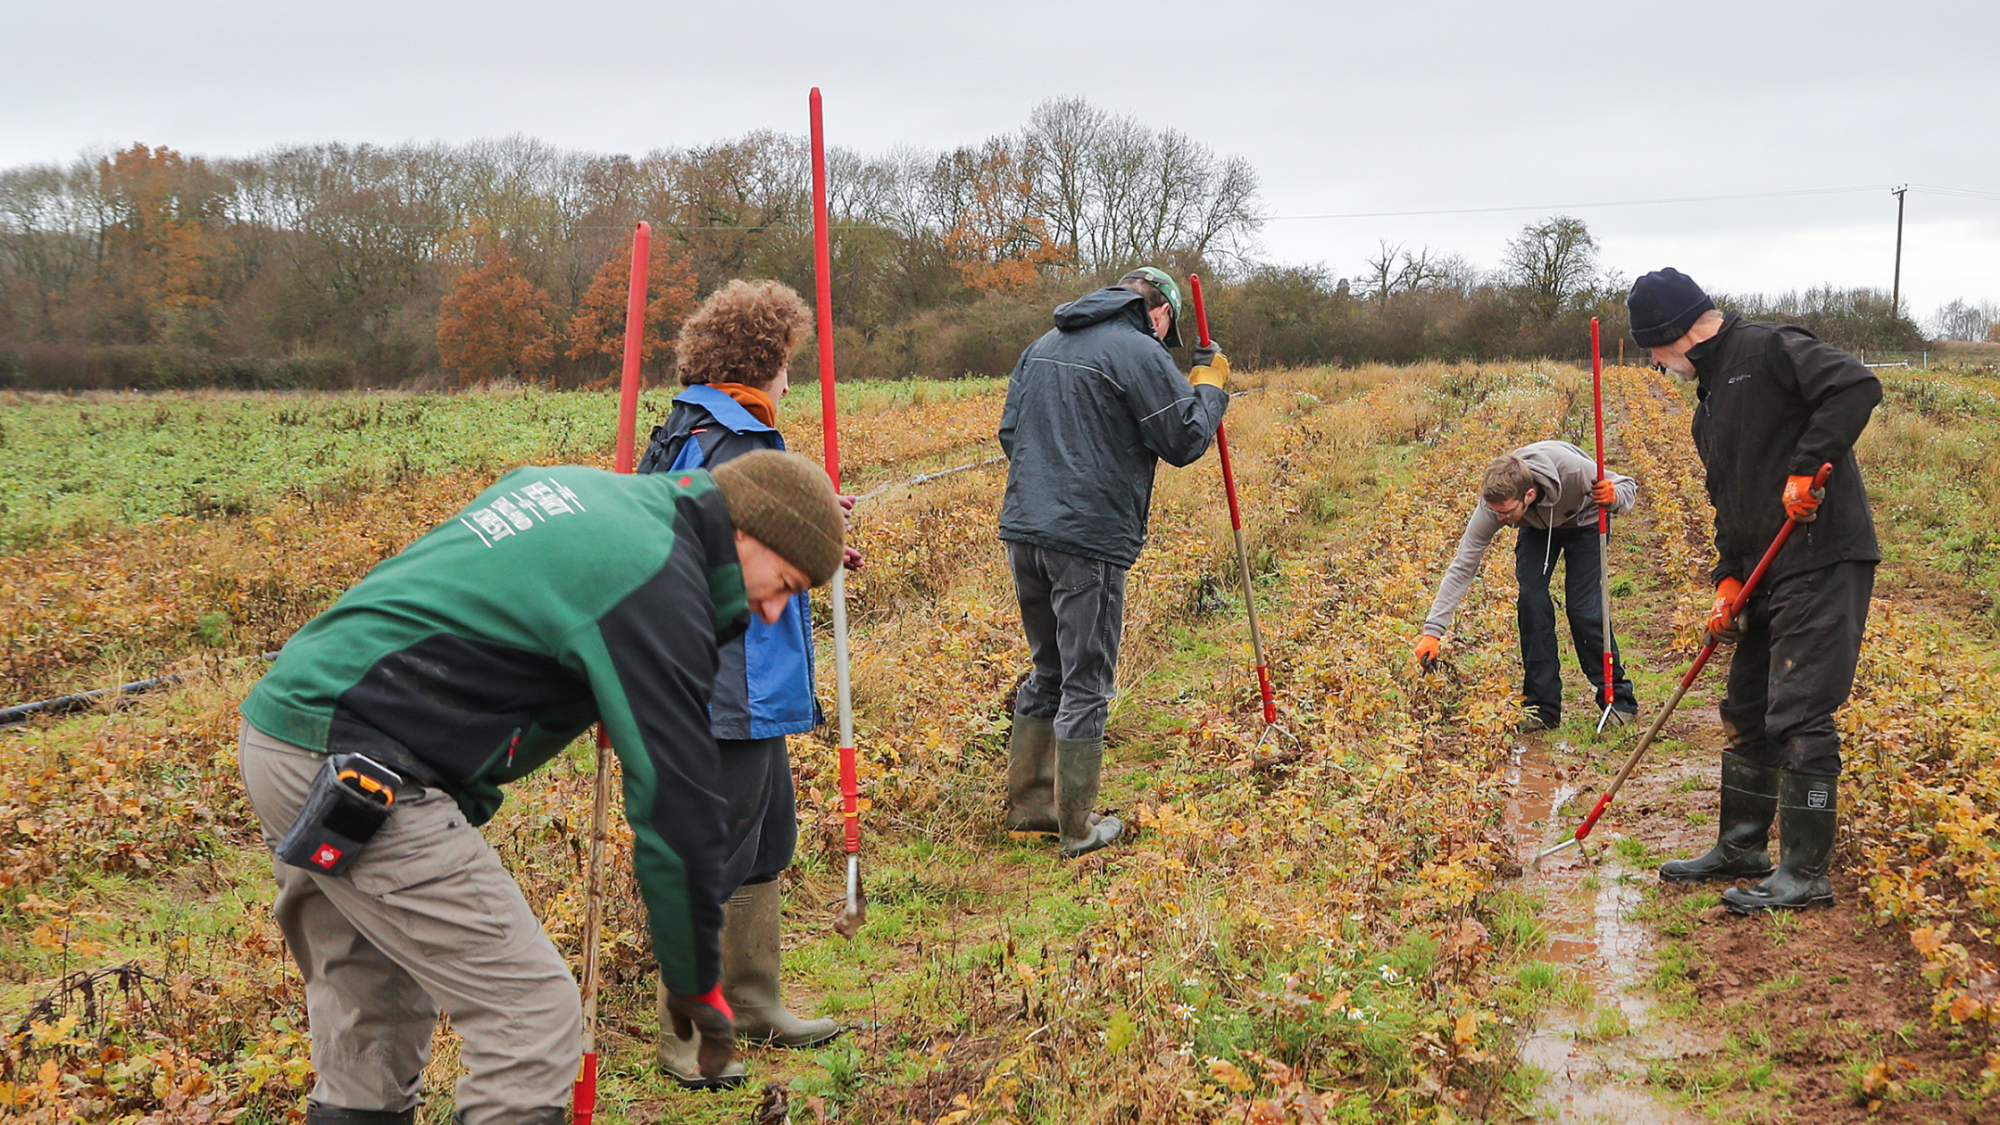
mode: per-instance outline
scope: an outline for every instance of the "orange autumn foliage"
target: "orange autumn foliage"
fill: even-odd
[[[527,279],[516,260],[500,245],[490,248],[483,264],[459,274],[441,302],[437,340],[441,364],[464,386],[511,376],[532,382],[554,357],[554,336],[549,319],[550,295]]]
[[[568,358],[579,361],[597,357],[618,360],[623,354],[632,252],[628,243],[619,254],[601,264],[580,300],[568,326]],[[663,246],[654,246],[649,255],[643,360],[660,361],[671,355],[678,327],[694,310],[696,278],[693,269]]]

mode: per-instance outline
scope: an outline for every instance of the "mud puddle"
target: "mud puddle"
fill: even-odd
[[[1690,1046],[1657,1016],[1642,986],[1653,970],[1654,934],[1633,916],[1640,903],[1643,874],[1620,862],[1613,849],[1616,833],[1601,827],[1589,837],[1587,855],[1574,845],[1534,865],[1536,853],[1573,830],[1590,807],[1584,800],[1564,809],[1584,788],[1582,780],[1560,762],[1577,758],[1563,742],[1555,754],[1541,746],[1516,746],[1509,771],[1514,793],[1507,806],[1508,829],[1522,868],[1522,885],[1543,891],[1545,903],[1541,918],[1548,931],[1547,961],[1563,967],[1588,986],[1588,1001],[1571,1006],[1551,1006],[1521,1048],[1523,1060],[1547,1073],[1539,1110],[1556,1121],[1593,1123],[1692,1122],[1697,1118],[1653,1097],[1644,1084],[1649,1064],[1681,1056]]]

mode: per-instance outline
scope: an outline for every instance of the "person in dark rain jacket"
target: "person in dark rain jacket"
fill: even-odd
[[[1659,366],[1697,384],[1692,433],[1715,514],[1716,596],[1707,627],[1714,638],[1735,643],[1721,715],[1729,748],[1722,756],[1719,841],[1701,858],[1662,864],[1660,877],[1673,882],[1761,878],[1755,887],[1726,889],[1724,904],[1739,913],[1830,904],[1833,896],[1827,875],[1836,828],[1840,743],[1833,713],[1850,695],[1880,553],[1860,468],[1852,450],[1883,394],[1878,379],[1862,362],[1800,328],[1723,315],[1693,280],[1671,268],[1639,277],[1628,298],[1633,336]],[[1741,614],[1732,618],[1727,609],[1787,518],[1800,521]],[[1782,854],[1775,872],[1767,855],[1768,833],[1775,816]],[[1812,489],[1814,475],[1829,462],[1834,467],[1823,490]]]
[[[1093,813],[1100,782],[1106,720],[1115,680],[1126,574],[1143,549],[1156,463],[1188,466],[1207,450],[1227,405],[1228,360],[1212,347],[1196,347],[1191,376],[1182,376],[1167,348],[1181,344],[1183,314],[1179,287],[1165,271],[1143,266],[1113,285],[1057,307],[1052,329],[1025,349],[1013,370],[998,436],[1010,465],[998,532],[1007,548],[1034,668],[1017,695],[1010,738],[1008,828],[1015,833],[1059,836],[1062,854],[1073,857],[1103,847],[1122,832],[1121,821]]]

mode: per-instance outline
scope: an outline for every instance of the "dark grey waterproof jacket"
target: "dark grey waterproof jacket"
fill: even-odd
[[[1813,475],[1825,461],[1835,466],[1816,520],[1799,526],[1769,572],[1771,580],[1845,561],[1879,561],[1880,556],[1866,492],[1853,448],[1883,394],[1878,378],[1857,357],[1823,342],[1803,328],[1751,321],[1731,314],[1717,335],[1689,349],[1687,356],[1696,369],[1698,402],[1692,420],[1692,437],[1705,469],[1707,491],[1715,512],[1716,565],[1711,577],[1746,579],[1786,519],[1781,497],[1789,475]]]
[[[1012,373],[998,437],[1010,463],[998,537],[1131,567],[1143,547],[1156,465],[1160,459],[1184,467],[1205,453],[1228,405],[1228,393],[1216,387],[1191,385],[1151,329],[1141,294],[1111,286],[1057,307],[1054,328],[1026,348]]]

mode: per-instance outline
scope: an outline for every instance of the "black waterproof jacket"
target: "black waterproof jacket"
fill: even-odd
[[[1788,476],[1813,474],[1829,460],[1835,466],[1816,520],[1799,526],[1767,574],[1772,579],[1845,561],[1879,561],[1880,556],[1867,497],[1853,448],[1883,393],[1878,379],[1861,361],[1797,327],[1755,322],[1731,314],[1716,336],[1691,348],[1686,355],[1696,368],[1698,403],[1693,415],[1692,436],[1706,472],[1706,488],[1715,512],[1716,565],[1711,577],[1746,579],[1786,519],[1781,498]]]
[[[1206,451],[1228,404],[1228,394],[1216,386],[1192,386],[1151,329],[1141,294],[1111,286],[1057,307],[1054,328],[1026,348],[1012,373],[998,438],[1011,462],[998,537],[1131,567],[1143,547],[1156,465],[1162,459],[1178,467],[1192,463]]]

